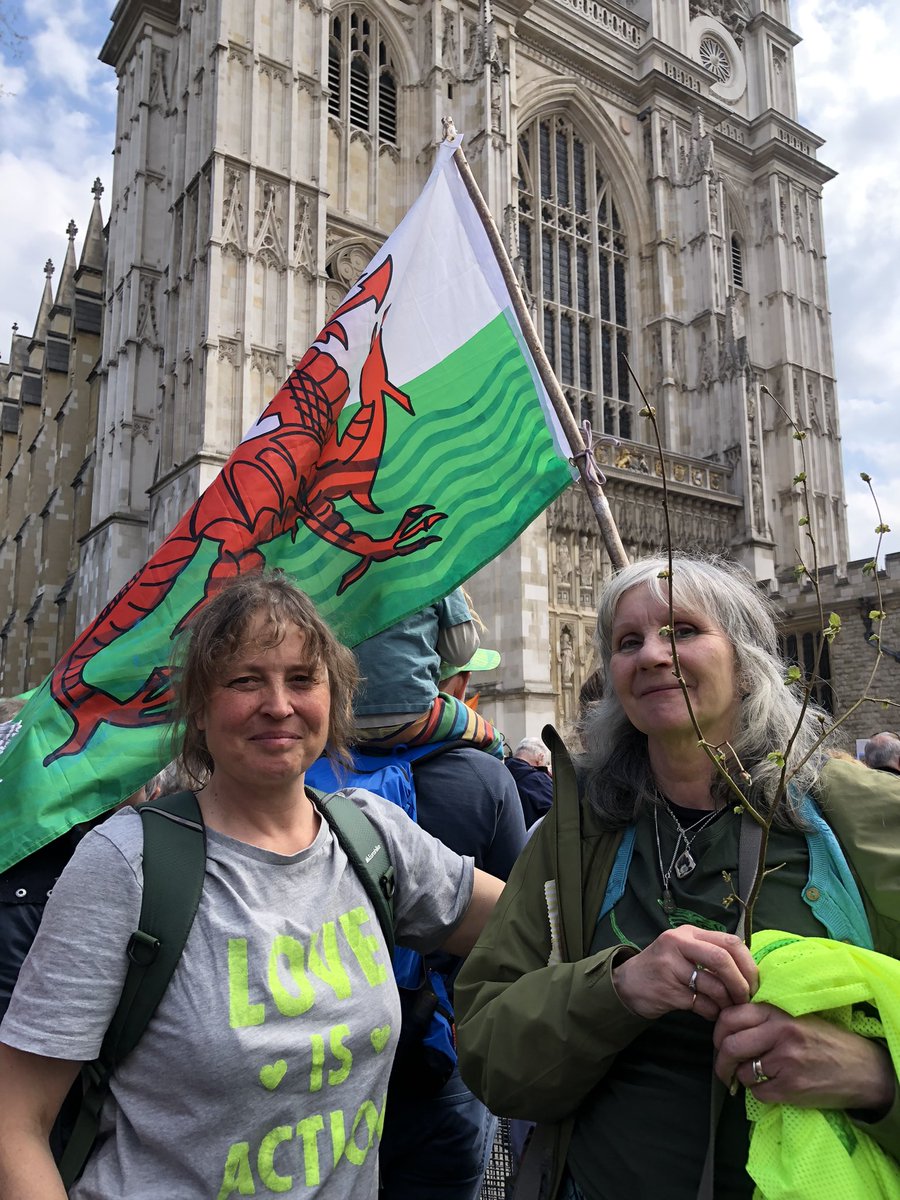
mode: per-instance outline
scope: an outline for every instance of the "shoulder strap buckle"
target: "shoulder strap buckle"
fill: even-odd
[[[127,946],[127,955],[131,962],[140,967],[147,967],[155,961],[160,947],[159,939],[139,929],[132,933]]]

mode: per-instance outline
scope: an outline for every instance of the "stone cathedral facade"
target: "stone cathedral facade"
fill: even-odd
[[[798,123],[788,0],[325,0],[119,0],[101,56],[118,77],[117,132],[106,229],[102,339],[88,380],[81,382],[84,451],[81,480],[91,505],[71,508],[72,462],[56,473],[60,499],[46,501],[48,468],[36,479],[34,446],[50,462],[55,408],[28,409],[51,366],[53,296],[30,341],[21,336],[7,369],[3,410],[6,537],[0,547],[2,689],[8,693],[39,681],[59,653],[61,621],[85,623],[144,561],[214,474],[424,184],[446,113],[465,135],[465,150],[507,243],[543,343],[578,420],[590,422],[622,541],[632,556],[663,546],[662,476],[666,476],[675,546],[726,552],[785,595],[788,633],[799,658],[816,619],[803,588],[788,583],[802,540],[803,495],[793,479],[805,470],[820,563],[835,564],[828,583],[856,625],[872,585],[860,573],[849,583],[840,445],[821,215],[821,190],[833,173],[817,157],[821,139]],[[575,716],[579,687],[591,670],[591,633],[598,589],[611,569],[580,487],[574,487],[468,587],[504,663],[480,691],[510,741]],[[36,516],[22,526],[26,496],[66,512],[65,567],[49,558]],[[666,454],[660,457],[627,361],[656,410]],[[840,676],[840,653],[834,649],[829,671]]]

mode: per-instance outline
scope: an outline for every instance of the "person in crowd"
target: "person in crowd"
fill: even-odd
[[[352,654],[339,645],[306,596],[282,576],[261,574],[232,580],[195,617],[174,675],[178,682],[177,716],[185,723],[181,755],[191,774],[209,780],[197,794],[207,833],[207,869],[198,912],[167,992],[134,1051],[114,1073],[95,1150],[70,1194],[76,1200],[250,1194],[267,1190],[345,1200],[371,1200],[376,1191],[377,1145],[400,1018],[399,1001],[381,929],[366,891],[305,788],[305,770],[324,751],[346,757],[356,671]],[[141,901],[142,820],[126,808],[84,838],[56,887],[0,1031],[0,1192],[6,1200],[66,1195],[46,1142],[54,1114],[84,1061],[94,1059],[122,990],[129,937],[138,924]],[[382,836],[395,871],[394,909],[397,940],[425,953],[440,947],[465,955],[502,886],[412,823],[399,809],[361,791],[353,798]]]
[[[471,706],[477,707],[478,691],[474,695],[474,699],[469,696],[469,686],[472,673],[477,673],[493,671],[499,666],[501,659],[499,652],[479,646],[471,657],[460,666],[442,659],[439,670],[439,693],[450,695]]]
[[[828,1110],[850,1145],[862,1130],[895,1162],[900,1153],[900,1112],[894,1066],[885,1045],[815,1016],[793,1017],[771,1004],[750,1002],[758,983],[758,966],[738,933],[740,829],[752,819],[699,743],[681,683],[706,742],[717,747],[759,811],[774,816],[752,928],[860,944],[895,956],[900,945],[900,784],[816,753],[822,725],[786,681],[770,607],[747,574],[721,561],[676,556],[671,577],[680,684],[672,652],[666,557],[645,559],[621,570],[601,595],[596,638],[605,678],[603,697],[587,711],[577,767],[554,745],[555,804],[515,866],[505,893],[456,983],[458,1034],[463,1077],[496,1113],[539,1121],[522,1169],[541,1197],[594,1200],[696,1200],[710,1143],[712,1072],[733,1092],[725,1095],[710,1162],[715,1200],[750,1200],[755,1186],[747,1172],[749,1134],[744,1092],[761,1102]],[[793,784],[773,815],[785,752]]]
[[[874,736],[867,741],[864,750],[864,759],[866,766],[873,769],[890,773],[896,775],[900,775],[900,737],[890,732],[884,732]]]
[[[29,950],[42,917],[49,895],[77,843],[77,833],[73,832],[57,839],[0,874],[0,1020],[5,1013],[23,961]],[[17,697],[2,697],[0,701],[0,748],[16,733],[16,718],[25,703]]]
[[[516,747],[511,757],[506,760],[506,766],[513,776],[522,806],[526,829],[530,829],[551,807],[553,799],[553,787],[550,772],[550,752],[540,739],[529,737],[522,740]]]
[[[403,1079],[392,1079],[381,1146],[381,1200],[477,1200],[496,1131],[496,1119],[465,1085],[457,1068],[436,1095],[424,1097]],[[457,853],[472,856],[476,866],[505,881],[525,843],[525,827],[515,785],[500,759],[490,752],[496,740],[480,737],[473,743],[452,739],[440,753],[430,753],[413,767],[419,825]],[[453,696],[464,708],[470,672],[495,669],[501,659],[498,652],[479,648],[471,659],[459,666],[444,661],[440,667],[442,702]],[[458,956],[440,953],[426,957],[426,967],[441,972],[452,1002],[454,980],[462,961]],[[471,714],[473,733],[492,726]]]
[[[825,750],[826,756],[840,761],[850,763],[864,770],[866,764],[864,761],[847,751],[841,748],[832,746]]]
[[[361,680],[354,706],[354,722],[363,737],[370,740],[383,736],[399,735],[406,744],[413,744],[427,718],[436,713],[442,662],[461,664],[469,661],[479,647],[479,632],[462,589],[457,588],[447,596],[360,643],[354,650]]]
[[[79,841],[95,822],[78,825],[12,866],[0,874],[0,1021],[6,1012],[22,964],[31,946],[56,882],[70,859]],[[16,718],[26,702],[18,697],[0,698],[0,754],[7,739],[15,734],[18,725]],[[136,804],[160,794],[161,772],[124,803]]]

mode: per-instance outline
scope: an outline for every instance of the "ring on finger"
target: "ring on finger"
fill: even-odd
[[[696,964],[691,974],[688,984],[689,990],[696,995],[697,989],[697,981],[699,974],[706,969],[700,964]]]
[[[754,1076],[754,1080],[756,1084],[762,1084],[768,1081],[769,1078],[763,1070],[760,1057],[752,1060],[751,1066]]]

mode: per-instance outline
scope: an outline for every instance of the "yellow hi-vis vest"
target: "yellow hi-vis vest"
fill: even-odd
[[[752,1127],[747,1171],[756,1184],[753,1200],[900,1200],[900,1165],[842,1110],[822,1110],[759,1102],[747,1090],[745,1107]],[[751,949],[760,969],[760,986],[753,1002],[767,1002],[796,1017],[812,1013],[863,1036],[885,1039],[894,1064],[900,1064],[900,962],[884,955],[841,942],[768,930],[753,935]],[[877,1010],[877,1018],[854,1007],[866,1004]]]

